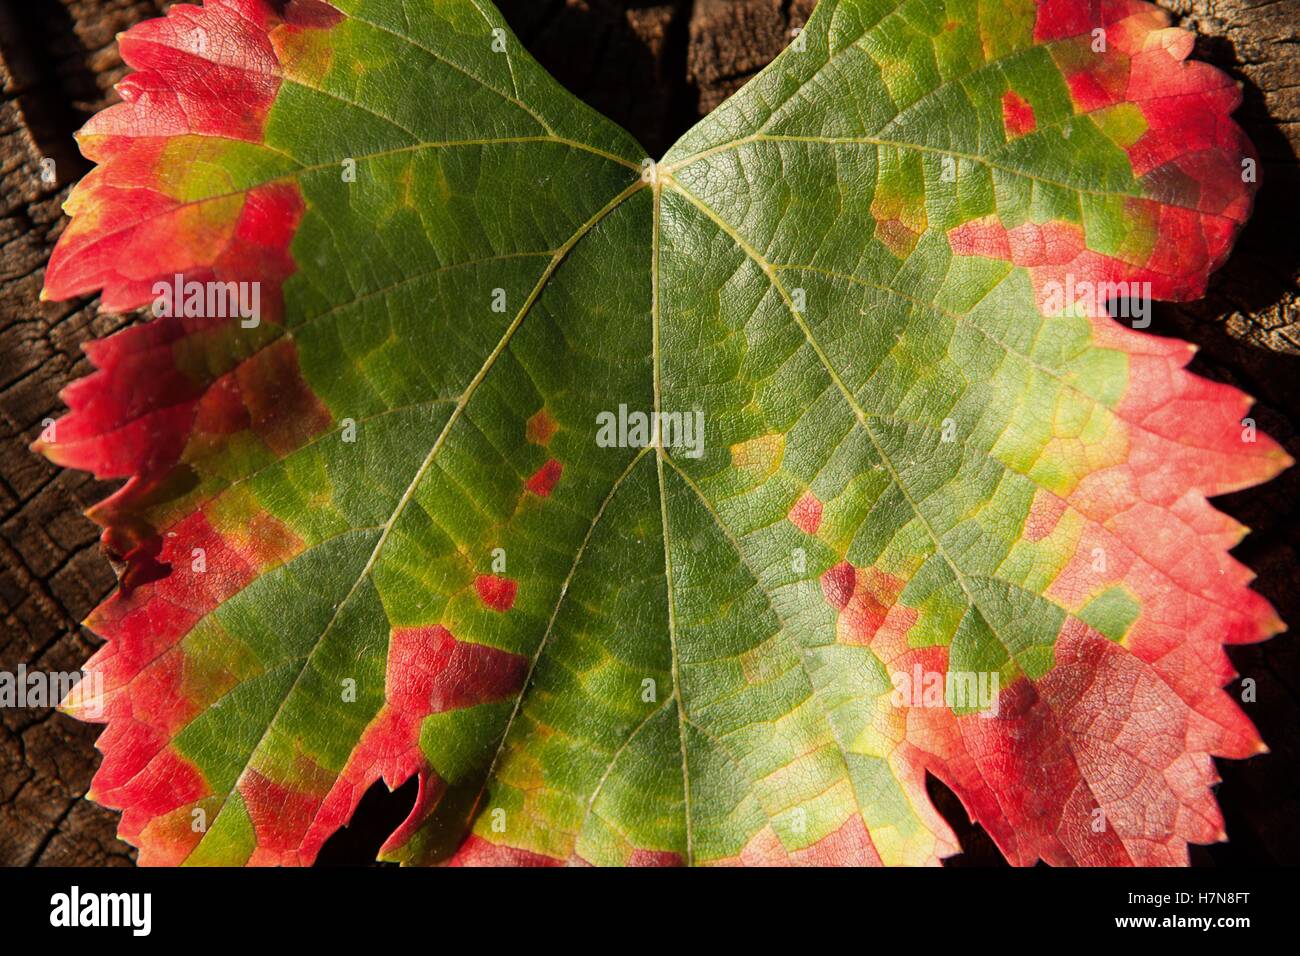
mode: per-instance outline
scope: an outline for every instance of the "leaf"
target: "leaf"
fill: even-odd
[[[121,588],[87,623],[107,640],[66,709],[107,723],[92,798],[123,811],[121,833],[148,863],[309,863],[374,781],[420,781],[415,806],[381,854],[407,863],[932,863],[959,848],[925,793],[927,772],[948,785],[1014,864],[1184,864],[1187,843],[1224,839],[1211,756],[1243,758],[1263,749],[1254,728],[1221,688],[1234,674],[1222,645],[1261,640],[1282,626],[1228,551],[1245,531],[1205,499],[1268,479],[1290,460],[1246,422],[1247,397],[1184,372],[1192,347],[1123,328],[1093,293],[1098,282],[1173,300],[1198,297],[1251,208],[1250,145],[1228,117],[1240,95],[1226,76],[1186,58],[1193,40],[1145,2],[822,0],[797,43],[652,165],[629,136],[570,97],[527,55],[486,1],[215,0],[136,27],[122,38],[125,101],[91,120],[79,142],[98,167],[77,187],[45,284],[53,298],[102,291],[106,310],[164,302],[177,281],[247,296],[243,313],[214,297],[92,345],[95,372],[64,393],[70,409],[41,449],[56,462],[128,481],[91,513],[126,566]]]

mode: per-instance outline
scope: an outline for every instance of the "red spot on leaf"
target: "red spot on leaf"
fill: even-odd
[[[526,490],[542,498],[549,497],[561,477],[563,466],[558,460],[552,458],[547,460],[525,483]]]
[[[822,575],[821,582],[825,598],[827,602],[838,609],[843,610],[848,604],[855,590],[856,571],[853,565],[846,561],[842,561],[831,568]]]
[[[479,574],[475,580],[475,588],[479,597],[483,604],[495,611],[502,612],[509,611],[513,606],[516,596],[518,584],[515,580],[503,576],[484,574]]]
[[[791,508],[788,514],[788,520],[806,534],[815,535],[820,525],[823,509],[823,503],[810,491],[806,491]]]
[[[1036,121],[1033,108],[1027,101],[1013,90],[1009,90],[1004,93],[1002,100],[1003,120],[1007,132],[1010,137],[1019,137],[1031,132],[1036,128]]]
[[[538,445],[544,446],[548,445],[558,426],[543,408],[530,417],[526,425],[526,434],[528,441]]]

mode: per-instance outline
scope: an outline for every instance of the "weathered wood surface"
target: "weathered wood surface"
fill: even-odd
[[[114,571],[96,549],[96,530],[80,511],[108,490],[80,473],[59,471],[26,450],[46,419],[59,415],[58,389],[88,371],[79,346],[130,321],[96,314],[95,301],[39,303],[44,264],[64,222],[59,205],[88,166],[77,154],[70,134],[113,98],[112,86],[124,72],[113,37],[138,20],[160,14],[160,0],[21,0],[0,7],[0,669],[76,670],[97,643],[78,623],[114,585]],[[1262,154],[1262,185],[1255,217],[1203,302],[1184,308],[1160,307],[1154,328],[1201,344],[1195,367],[1203,374],[1234,382],[1260,399],[1254,417],[1300,459],[1300,306],[1297,302],[1300,214],[1300,0],[1160,0],[1198,34],[1197,53],[1242,80],[1246,100],[1238,116]],[[765,65],[805,20],[814,0],[500,0],[499,5],[530,50],[573,91],[628,128],[655,154]],[[0,714],[0,864],[131,864],[134,853],[113,837],[117,816],[82,799],[99,755],[91,748],[98,729],[47,711],[2,710]],[[1234,649],[1233,660],[1258,683],[1258,702],[1246,705],[1274,752],[1248,762],[1224,762],[1221,795],[1231,843],[1194,852],[1195,862],[1300,861],[1300,715],[1296,640],[1283,636],[1263,646]],[[1221,505],[1255,530],[1237,552],[1259,575],[1257,586],[1290,622],[1300,622],[1300,571],[1296,562],[1300,468],[1267,486],[1222,500]],[[359,811],[359,823],[326,848],[325,858],[370,860],[383,834],[399,821],[413,794],[406,787],[393,796],[373,792]],[[956,863],[991,862],[998,858],[985,837],[964,824],[952,797],[936,785],[935,794],[969,850]],[[55,182],[41,182],[41,160],[55,160]]]

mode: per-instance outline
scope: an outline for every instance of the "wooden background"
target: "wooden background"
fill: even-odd
[[[96,314],[96,300],[39,303],[44,266],[65,221],[59,208],[71,185],[88,170],[70,136],[93,113],[114,100],[113,85],[124,74],[114,35],[164,8],[160,0],[6,0],[0,7],[0,669],[76,670],[98,643],[78,623],[114,585],[114,571],[97,550],[96,529],[80,512],[109,489],[81,473],[58,470],[26,450],[46,419],[60,414],[59,389],[89,371],[79,347],[134,320]],[[1300,309],[1297,305],[1300,213],[1300,35],[1300,0],[1159,0],[1198,35],[1196,56],[1219,65],[1243,83],[1245,103],[1237,115],[1262,154],[1262,185],[1255,216],[1204,301],[1185,308],[1159,306],[1153,330],[1194,341],[1203,347],[1192,366],[1202,374],[1235,383],[1259,399],[1254,417],[1300,460]],[[525,44],[567,87],[631,131],[655,155],[769,61],[810,13],[813,0],[497,0]],[[0,865],[132,864],[134,851],[114,838],[116,815],[82,799],[99,758],[92,745],[99,730],[47,710],[4,710],[0,712]],[[1258,683],[1258,702],[1245,705],[1274,751],[1251,761],[1220,763],[1229,844],[1193,850],[1194,863],[1300,862],[1300,714],[1296,639],[1285,634],[1268,644],[1232,650],[1238,669]],[[1221,499],[1219,505],[1255,530],[1236,553],[1260,575],[1256,585],[1288,620],[1300,625],[1300,570],[1296,561],[1300,467],[1264,487]],[[411,786],[390,794],[376,784],[350,827],[326,845],[322,863],[367,862],[414,799]],[[954,865],[996,863],[1000,858],[985,836],[965,822],[952,795],[935,783],[931,791],[968,849]],[[56,162],[56,182],[41,183],[40,164],[45,157]]]

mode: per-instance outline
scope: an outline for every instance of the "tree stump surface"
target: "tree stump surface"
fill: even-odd
[[[79,623],[114,587],[116,573],[97,548],[97,529],[81,512],[112,489],[80,472],[58,469],[27,450],[46,422],[62,413],[58,390],[91,371],[79,347],[139,319],[97,314],[97,300],[38,302],[46,261],[66,221],[60,208],[72,184],[90,168],[70,137],[91,115],[116,99],[113,86],[124,74],[114,35],[164,9],[161,0],[24,0],[0,7],[0,670],[76,670],[100,643]],[[1256,397],[1256,422],[1300,459],[1300,306],[1297,295],[1300,213],[1300,0],[1159,0],[1182,25],[1197,32],[1196,57],[1216,64],[1242,83],[1245,100],[1237,115],[1262,157],[1257,209],[1227,265],[1214,276],[1206,299],[1186,306],[1157,305],[1152,329],[1202,346],[1191,367],[1205,376],[1234,383]],[[807,19],[815,0],[499,0],[498,5],[527,47],[566,87],[627,128],[655,155],[768,63]],[[100,729],[46,709],[0,709],[0,865],[132,865],[135,851],[114,837],[118,815],[83,799],[100,756],[92,747]],[[1244,705],[1273,751],[1248,761],[1219,761],[1229,843],[1192,850],[1193,863],[1300,862],[1300,699],[1296,640],[1284,634],[1267,643],[1230,651],[1237,668],[1257,683],[1257,702]],[[1293,625],[1300,625],[1300,564],[1297,560],[1300,467],[1262,487],[1223,498],[1217,504],[1254,530],[1235,553],[1259,575],[1255,585]],[[368,862],[415,796],[409,785],[390,795],[377,783],[353,820],[322,852],[322,862]],[[996,863],[1001,856],[941,784],[931,791],[966,849],[954,865]],[[41,181],[44,160],[53,160],[53,182]]]

